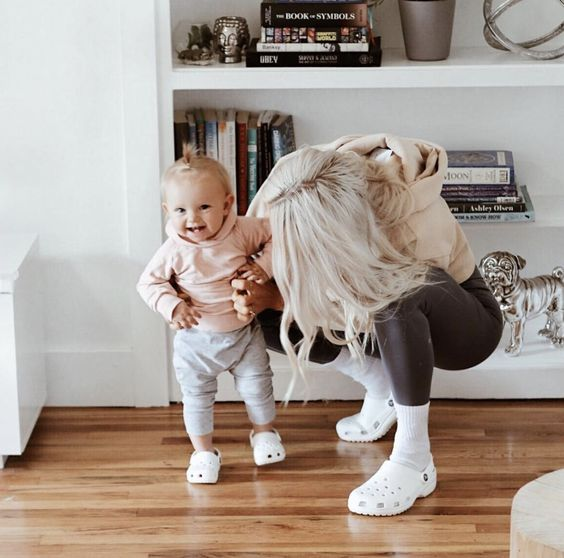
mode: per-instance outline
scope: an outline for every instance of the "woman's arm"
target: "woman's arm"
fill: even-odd
[[[273,280],[261,285],[255,282],[244,279],[235,279],[230,283],[234,290],[232,297],[233,303],[239,319],[243,321],[248,321],[248,315],[257,314],[266,309],[283,310],[284,305],[283,300],[277,287]]]

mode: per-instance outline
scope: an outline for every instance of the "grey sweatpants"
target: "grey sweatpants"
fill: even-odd
[[[261,425],[273,421],[275,416],[275,403],[273,395],[272,376],[265,341],[261,329],[256,320],[239,330],[218,333],[191,328],[178,331],[174,339],[174,350],[173,363],[183,396],[183,410],[186,429],[189,434],[203,436],[213,432],[213,406],[217,390],[217,376],[227,370],[234,376],[235,386],[244,401],[250,421],[254,424]]]

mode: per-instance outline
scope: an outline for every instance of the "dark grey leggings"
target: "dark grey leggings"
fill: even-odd
[[[434,366],[448,370],[457,370],[469,368],[482,362],[492,353],[499,343],[503,327],[503,319],[498,305],[476,268],[470,279],[459,284],[446,272],[438,268],[431,268],[430,273],[431,284],[421,288],[396,305],[391,306],[375,324],[377,347],[367,347],[367,354],[381,358],[390,379],[394,399],[402,405],[422,405],[429,401]],[[283,353],[279,337],[280,312],[268,310],[258,316],[269,348]],[[313,345],[310,358],[313,362],[324,363],[330,362],[336,358],[342,348],[329,342],[320,334]],[[290,330],[290,338],[293,343],[299,342],[301,334],[297,326]]]

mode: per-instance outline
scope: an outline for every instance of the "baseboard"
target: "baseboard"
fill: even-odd
[[[461,371],[453,371],[435,370],[431,394],[431,398],[462,399],[525,399],[564,398],[564,352],[557,349],[555,355],[561,355],[563,359],[563,367],[559,369],[552,366],[540,366],[534,369],[524,366],[506,367],[508,365],[492,366]],[[306,389],[302,381],[298,380],[289,400],[357,400],[363,398],[364,390],[360,385],[337,371],[312,367],[307,374],[309,390]],[[271,353],[271,364],[274,371],[274,395],[277,401],[284,400],[291,377],[291,371],[287,359],[282,355]],[[219,380],[218,401],[237,401],[241,400],[233,385],[233,379],[227,374],[222,374]],[[511,362],[522,363],[528,362],[517,357]]]
[[[46,406],[136,406],[136,378],[131,350],[124,349],[101,351],[49,351],[46,355],[47,384],[48,392]],[[551,367],[539,367],[534,369],[527,367],[475,369],[455,372],[436,369],[433,381],[432,398],[481,399],[513,399],[564,398],[564,363],[562,369]],[[309,389],[299,378],[290,400],[358,400],[363,398],[363,388],[346,376],[334,370],[311,367],[307,375]],[[272,355],[272,366],[274,370],[274,394],[279,402],[285,398],[292,374],[287,359],[281,355]],[[218,401],[239,401],[240,397],[234,388],[232,376],[224,374],[219,377]],[[160,401],[150,402],[150,396],[148,405],[163,405]],[[564,359],[564,350],[560,353]]]

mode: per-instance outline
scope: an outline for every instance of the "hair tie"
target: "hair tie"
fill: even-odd
[[[189,161],[187,161],[184,157],[183,161],[185,166],[189,171],[191,169],[191,165]]]

